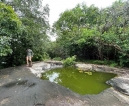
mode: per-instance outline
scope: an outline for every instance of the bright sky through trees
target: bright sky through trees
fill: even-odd
[[[83,2],[86,3],[87,6],[89,6],[93,4],[98,7],[101,8],[103,8],[109,6],[114,2],[117,0],[43,0],[43,4],[44,3],[43,5],[47,4],[49,5],[50,10],[50,14],[49,21],[51,26],[55,20],[56,22],[59,17],[60,13],[61,13],[67,9],[69,9],[73,8],[78,4]]]

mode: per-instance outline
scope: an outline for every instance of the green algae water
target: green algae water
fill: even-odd
[[[87,72],[75,69],[76,68],[72,68],[68,67],[70,68],[59,68],[48,71],[42,74],[42,79],[44,80],[48,80],[55,83],[59,84],[67,88],[72,90],[73,91],[82,95],[89,94],[97,94],[110,87],[110,86],[106,84],[106,81],[116,76],[116,74],[109,73],[97,72],[88,72],[87,70]]]

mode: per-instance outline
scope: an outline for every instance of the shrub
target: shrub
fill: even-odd
[[[69,57],[64,60],[63,59],[63,64],[66,68],[66,66],[71,66],[75,65],[76,56],[71,56],[73,57]]]

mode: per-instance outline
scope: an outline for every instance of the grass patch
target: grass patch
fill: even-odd
[[[111,61],[108,60],[102,60],[104,61],[100,60],[85,60],[81,62],[83,62],[89,64],[87,63],[94,64],[103,65],[107,65],[111,67],[118,67],[118,64],[114,61],[109,60]]]

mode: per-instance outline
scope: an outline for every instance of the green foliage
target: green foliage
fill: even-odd
[[[119,59],[119,65],[122,67],[128,67],[129,63],[129,60],[128,60],[126,55],[124,54],[120,56]]]
[[[59,57],[56,57],[51,60],[54,60],[61,61],[63,59]]]
[[[3,3],[0,3],[0,26],[1,30],[0,31],[0,40],[1,38],[0,47],[1,51],[0,52],[1,60],[4,60],[2,61],[1,61],[0,66],[4,67],[3,66],[3,62],[7,64],[4,64],[4,66],[11,66],[18,65],[22,63],[24,58],[23,58],[22,54],[24,51],[21,39],[22,36],[21,36],[24,30],[24,26],[23,26],[21,21],[17,15],[14,11],[12,7],[7,5]],[[20,47],[20,51],[19,49]]]
[[[46,60],[50,59],[49,54],[47,53],[43,53],[43,60]]]
[[[49,30],[49,25],[46,16],[50,15],[49,14],[49,8],[47,5],[41,9],[42,5],[42,0],[11,0],[12,1],[3,0],[8,4],[12,6],[10,6],[0,3],[0,40],[1,38],[0,46],[0,50],[1,48],[0,54],[5,61],[10,60],[8,64],[15,65],[19,65],[25,63],[25,54],[26,48],[30,47],[34,52],[34,60],[43,60],[52,58],[56,57],[60,57],[59,59],[66,59],[64,63],[67,65],[71,65],[74,60],[71,56],[76,55],[76,58],[86,60],[91,59],[104,61],[104,63],[99,62],[99,64],[109,64],[104,60],[109,60],[116,61],[111,63],[111,66],[114,66],[118,64],[121,66],[128,66],[129,62],[128,60],[129,56],[129,25],[128,20],[129,14],[129,1],[124,1],[120,0],[113,3],[112,6],[106,8],[100,9],[91,4],[90,8],[83,3],[78,5],[74,8],[69,10],[64,11],[60,16],[59,20],[53,24],[53,31],[57,34],[57,38],[55,42],[50,42],[46,32]],[[20,19],[16,14],[17,12],[20,17]],[[12,7],[10,7],[13,6],[13,10]]]
[[[94,36],[96,36],[97,32],[95,28],[93,26],[98,22],[94,21],[93,23],[93,17],[95,21],[98,14],[98,8],[92,6],[88,8],[86,5],[82,4],[83,5],[78,5],[74,8],[70,10],[67,10],[61,14],[61,16],[58,21],[54,24],[55,29],[56,28],[58,35],[57,42],[56,42],[58,46],[58,51],[62,51],[62,55],[63,54],[61,58],[67,57],[71,55],[78,55],[82,57],[82,59],[85,54],[82,54],[81,51],[82,51],[87,47],[85,46],[89,45],[91,50],[95,46],[93,42],[94,40]],[[89,17],[89,12],[94,12],[91,14]],[[92,18],[92,22],[91,20]],[[80,50],[80,54],[79,52]]]
[[[75,64],[76,56],[71,56],[73,57],[69,57],[64,60],[63,59],[63,64],[65,67],[68,66],[73,66]]]
[[[112,60],[118,63],[112,63],[111,67],[112,66],[119,64],[121,66],[127,66],[128,62],[129,54],[129,25],[127,16],[128,18],[129,16],[128,12],[129,5],[129,1],[124,1],[120,0],[113,3],[112,6],[106,8],[100,9],[92,5],[90,7],[86,6],[83,2],[82,6],[81,4],[77,5],[74,9],[64,11],[60,16],[59,20],[54,24],[54,29],[57,33],[57,38],[56,42],[58,46],[58,51],[62,51],[66,58],[72,55],[76,55],[78,59],[87,59],[106,60]]]
[[[118,63],[114,62],[116,61],[108,60],[102,60],[104,61],[100,60],[86,60],[82,62],[86,63],[90,64],[88,63],[92,64],[105,65],[107,65],[111,67],[118,67]]]
[[[6,56],[11,53],[12,53],[13,50],[12,49],[10,45],[12,44],[9,42],[14,42],[14,40],[16,41],[19,39],[16,39],[18,33],[19,34],[21,31],[22,24],[18,17],[13,10],[11,6],[8,6],[3,3],[0,3],[0,40],[1,38],[0,47],[1,51],[0,55],[2,56]]]
[[[37,61],[41,61],[50,59],[49,54],[45,52],[43,54],[39,54],[37,53],[33,58],[33,60]]]
[[[48,48],[47,46],[49,42],[50,42],[46,33],[49,27],[47,20],[46,22],[47,17],[45,16],[49,15],[49,10],[48,6],[46,6],[40,10],[39,9],[42,3],[41,4],[41,0],[36,0],[38,1],[32,0],[28,1],[22,0],[18,0],[6,1],[7,0],[3,1],[9,5],[5,5],[4,3],[0,3],[0,29],[1,27],[0,34],[0,40],[1,38],[0,47],[1,51],[0,52],[1,58],[7,58],[3,61],[6,62],[6,67],[19,65],[24,64],[25,64],[26,50],[27,48],[31,48],[35,54],[33,60],[41,60],[45,59],[49,57],[47,53],[46,52]],[[13,6],[13,10],[12,8],[11,6]],[[16,16],[19,15],[20,17]]]

